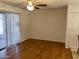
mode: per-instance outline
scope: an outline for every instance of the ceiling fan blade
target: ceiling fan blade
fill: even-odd
[[[38,4],[35,6],[47,6],[47,4]]]
[[[41,9],[35,6],[34,8],[37,9]]]
[[[28,9],[25,7],[23,7],[23,9]]]

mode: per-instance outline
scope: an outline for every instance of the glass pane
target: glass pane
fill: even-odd
[[[6,53],[6,49],[5,49],[7,45],[6,36],[6,32],[5,27],[6,29],[5,24],[5,14],[1,13],[0,14],[0,59],[4,57],[5,57]]]
[[[0,49],[4,49],[2,48],[6,47],[6,38],[5,25],[5,19],[3,18],[5,18],[4,14],[0,13]]]
[[[12,44],[16,44],[20,42],[20,37],[19,24],[19,15],[17,14],[11,14],[11,26],[12,38]]]
[[[3,35],[3,24],[2,15],[0,15],[0,36]]]

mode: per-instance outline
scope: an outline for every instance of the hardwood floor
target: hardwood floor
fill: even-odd
[[[65,49],[64,44],[62,43],[53,42],[40,40],[35,40],[29,39],[31,40],[28,40],[22,43],[17,46],[13,46],[13,47],[8,49],[8,55],[9,55],[8,59],[73,59],[72,56],[71,51],[69,49]]]

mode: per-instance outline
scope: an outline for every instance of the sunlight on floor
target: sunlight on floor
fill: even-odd
[[[72,53],[73,59],[79,59],[79,55],[77,54],[78,53],[73,51]]]
[[[6,59],[4,58],[8,57],[6,51],[8,50],[4,49],[3,51],[0,51],[0,59]]]
[[[12,59],[19,59],[18,54],[19,54],[18,47],[17,46],[11,46],[9,49],[4,49],[4,50],[0,51],[0,59],[10,59],[12,57]],[[10,50],[9,50],[10,49]],[[12,56],[13,56],[13,57]],[[15,57],[14,57],[15,56]]]

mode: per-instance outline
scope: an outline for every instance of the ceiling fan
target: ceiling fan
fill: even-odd
[[[18,5],[22,6],[25,10],[27,7],[27,10],[31,11],[35,9],[40,9],[40,7],[46,7],[47,5],[48,4],[38,3],[31,0],[27,0],[27,1],[19,3]]]

